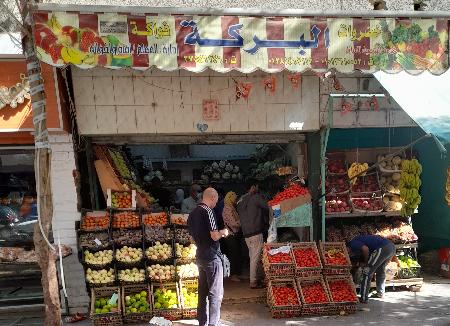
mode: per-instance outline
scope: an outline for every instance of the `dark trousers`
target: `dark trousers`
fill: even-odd
[[[197,260],[197,264],[199,271],[198,306],[197,311],[197,318],[199,322],[199,326],[220,326],[220,310],[224,291],[223,286],[223,267],[220,258],[216,256],[214,259],[209,261]],[[207,321],[209,316],[209,322]]]
[[[224,238],[223,240],[227,249],[227,255],[230,261],[231,269],[230,274],[238,276],[241,274],[242,264],[241,255],[242,233],[237,233]]]
[[[394,244],[390,243],[383,247],[376,250],[372,252],[369,258],[368,265],[367,267],[363,269],[363,276],[361,281],[360,292],[362,301],[367,301],[368,299],[370,287],[370,283],[375,272],[376,274],[376,279],[377,291],[383,294],[385,290],[385,269],[386,265],[392,258],[395,254],[396,249]]]

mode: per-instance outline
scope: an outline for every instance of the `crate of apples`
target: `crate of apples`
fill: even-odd
[[[125,246],[121,248],[116,250],[115,257],[116,257],[116,261],[123,264],[132,265],[140,262],[143,258],[143,252],[142,248],[136,248]]]
[[[353,211],[358,212],[364,213],[367,212],[371,213],[382,212],[383,210],[384,205],[383,201],[381,197],[374,197],[370,198],[368,197],[364,197],[362,198],[351,198],[351,202],[353,207]]]
[[[166,212],[161,212],[157,213],[147,213],[143,214],[143,216],[144,224],[150,226],[163,226],[168,224],[168,216]]]
[[[85,212],[84,216],[82,216],[81,223],[80,227],[82,231],[99,231],[106,230],[109,228],[110,222],[110,216],[108,212],[104,211],[92,211],[88,212]]]
[[[113,268],[97,270],[94,270],[90,268],[86,268],[86,279],[87,283],[91,286],[105,286],[109,285],[114,284],[115,280],[115,271]]]
[[[347,172],[347,163],[346,163],[344,155],[333,155],[327,154],[327,174],[346,174]]]
[[[119,209],[135,209],[136,207],[136,192],[135,190],[127,191],[116,191],[109,189],[107,191],[107,206],[108,208]]]
[[[337,310],[336,312],[339,313],[343,311],[348,313],[352,313],[356,311],[356,304],[358,300],[355,288],[353,281],[350,276],[327,276],[325,278],[330,297],[331,302],[336,306]]]
[[[295,267],[295,272],[296,276],[303,277],[321,274],[322,266],[316,244],[313,241],[308,243],[296,243],[292,245],[292,253],[294,257]]]
[[[154,282],[159,282],[175,280],[176,278],[176,270],[174,265],[166,265],[154,264],[147,267],[147,271],[149,279]]]
[[[374,192],[378,192],[382,190],[380,186],[377,172],[369,174],[368,174],[364,176],[357,177],[356,182],[352,185],[351,190],[354,193]]]
[[[273,318],[290,318],[295,317],[300,315],[301,311],[301,306],[297,288],[294,281],[290,279],[275,281],[276,280],[269,281],[268,290],[268,304]]]
[[[113,216],[113,220],[112,224],[113,228],[117,229],[124,228],[140,228],[141,226],[141,221],[140,217],[138,213],[134,211],[125,211],[121,212],[115,212]]]
[[[266,276],[271,279],[282,277],[290,277],[294,276],[295,272],[294,261],[291,254],[291,249],[290,245],[279,243],[281,244],[265,244],[263,252],[263,265]]]
[[[151,261],[157,261],[161,262],[166,261],[171,258],[173,257],[172,251],[172,247],[170,244],[164,243],[160,243],[159,241],[154,244],[154,245],[147,248],[145,254],[146,252],[146,257]]]
[[[118,270],[118,278],[119,282],[123,284],[136,283],[141,283],[145,281],[145,270],[143,269],[134,268],[130,269]]]
[[[100,267],[105,266],[112,263],[113,259],[113,251],[111,250],[103,250],[95,252],[92,252],[88,250],[84,250],[86,251],[83,251],[84,258],[83,260],[85,264],[91,266],[96,267]]]
[[[176,267],[177,275],[178,275],[180,279],[194,279],[198,278],[199,274],[199,271],[197,265],[193,263],[188,263],[190,264],[185,264],[179,265]]]
[[[348,192],[350,188],[350,184],[347,175],[341,175],[343,176],[335,175],[328,175],[326,178],[326,183],[325,181],[326,188],[326,192],[329,193],[341,193]]]
[[[326,199],[326,214],[346,213],[350,213],[351,209],[351,206],[348,195],[343,195],[345,196],[327,196]]]

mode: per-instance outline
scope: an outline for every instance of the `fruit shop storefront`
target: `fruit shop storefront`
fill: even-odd
[[[327,169],[320,169],[327,126],[329,107],[339,115],[346,110],[354,111],[343,101],[334,108],[328,104],[330,94],[344,89],[339,86],[339,78],[351,80],[371,79],[370,74],[377,70],[418,72],[427,69],[438,74],[447,69],[447,58],[443,54],[447,48],[448,21],[439,19],[397,20],[393,18],[319,18],[226,16],[148,15],[112,10],[108,13],[93,13],[90,7],[73,7],[55,13],[49,5],[38,5],[39,10],[34,17],[37,50],[42,61],[57,66],[71,64],[70,81],[76,106],[78,130],[85,143],[85,159],[80,162],[84,191],[83,207],[91,210],[141,207],[140,215],[132,211],[82,212],[79,241],[84,249],[101,244],[105,250],[116,249],[115,264],[111,252],[95,256],[94,251],[80,254],[80,259],[86,265],[87,283],[116,284],[114,264],[118,270],[117,279],[120,284],[144,280],[150,275],[160,281],[195,277],[189,265],[179,269],[175,262],[163,268],[139,264],[143,255],[165,257],[190,255],[190,246],[180,246],[185,233],[176,226],[184,219],[183,212],[156,212],[152,203],[159,194],[170,192],[174,198],[173,206],[177,207],[176,194],[184,193],[187,198],[192,182],[205,186],[214,184],[226,191],[244,192],[244,180],[249,177],[266,180],[267,192],[274,195],[290,177],[304,178],[314,199],[310,209],[317,240],[325,225],[321,222],[318,202],[322,200],[318,189]],[[396,26],[411,26],[419,26],[423,41],[428,37],[439,44],[425,57],[388,40],[399,33]],[[367,216],[387,215],[382,201],[338,199],[334,190],[331,199],[324,195],[322,206],[347,211],[351,207]],[[379,108],[390,107],[390,102],[377,98],[385,95],[376,88],[362,88],[365,107],[361,111],[370,127],[387,127],[379,117]],[[339,154],[327,170],[339,184],[346,183],[347,161],[363,162],[358,157]],[[88,228],[96,217],[104,221],[103,225],[94,226],[100,232],[93,235],[83,231],[83,221]],[[145,240],[167,242],[167,232],[173,232],[177,243],[148,246]],[[367,177],[358,187],[377,187],[380,180]],[[172,224],[157,234],[145,225]],[[309,238],[307,232],[296,230],[301,242]],[[95,267],[100,261],[107,267],[100,273]],[[137,258],[136,270],[124,271]],[[368,162],[376,162],[379,157],[369,154]],[[350,196],[350,184],[341,191]],[[401,110],[392,110],[404,120]],[[391,158],[386,166],[395,164]],[[394,123],[389,128],[403,126]]]

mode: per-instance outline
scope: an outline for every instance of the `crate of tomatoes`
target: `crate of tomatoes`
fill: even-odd
[[[117,211],[113,213],[112,224],[112,228],[115,229],[140,229],[142,225],[141,223],[141,219],[140,215],[138,211]]]
[[[276,244],[265,244],[263,251],[263,258],[262,260],[265,274],[268,279],[273,279],[289,277],[293,277],[295,273],[294,260],[291,253],[291,245],[286,243],[278,243]]]
[[[104,231],[109,229],[110,223],[110,215],[108,211],[95,211],[83,210],[82,213],[81,221],[80,225],[81,231],[87,232],[91,232]]]
[[[314,242],[303,242],[299,243],[294,243],[291,245],[292,249],[292,254],[294,259],[295,267],[295,276],[300,277],[305,277],[317,275],[321,275],[322,271],[322,265],[316,243]]]
[[[351,263],[346,246],[344,242],[320,242],[319,245],[320,256],[321,256],[323,267],[323,275],[349,275],[351,268]]]
[[[302,305],[302,315],[312,316],[319,315],[325,315],[329,314],[331,306],[331,301],[327,286],[322,276],[312,276],[314,277],[300,278],[296,279],[298,289]]]
[[[293,279],[282,279],[278,280],[270,280],[267,289],[267,303],[269,307],[271,314],[273,318],[290,318],[300,316],[302,308],[296,284]]]
[[[338,275],[334,276],[325,276],[325,282],[327,286],[330,296],[331,304],[330,313],[335,314],[355,313],[358,300],[354,283],[351,276]]]

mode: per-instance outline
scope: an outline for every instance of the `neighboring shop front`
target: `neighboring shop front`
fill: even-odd
[[[210,185],[240,194],[244,193],[244,179],[251,177],[258,178],[270,199],[293,177],[305,178],[313,198],[319,199],[321,155],[326,149],[326,142],[321,144],[319,131],[327,128],[359,129],[381,128],[391,135],[393,130],[411,130],[416,125],[388,95],[370,73],[379,69],[395,72],[404,69],[416,71],[428,69],[438,74],[447,69],[448,59],[440,53],[447,48],[448,21],[444,20],[421,20],[416,23],[429,33],[420,37],[436,39],[435,31],[442,39],[429,61],[419,60],[420,54],[402,53],[403,45],[393,45],[387,41],[399,22],[394,19],[313,19],[222,16],[145,16],[116,13],[100,14],[42,12],[35,14],[38,50],[43,61],[55,65],[72,64],[71,77],[79,133],[87,143],[82,171],[84,208],[105,211],[108,205],[108,189],[125,192],[134,189],[138,194],[136,207],[153,210],[155,216],[141,219],[149,224],[165,215],[154,204],[154,197],[176,208],[181,208],[175,197],[180,188],[188,198],[191,184],[196,183],[203,187]],[[380,184],[379,170],[371,177],[360,179],[363,187],[380,187],[366,190],[351,189],[347,179],[347,163],[360,162],[374,163],[382,156],[408,144],[405,137],[395,145],[389,141],[375,151],[363,143],[337,155],[336,166],[343,164],[331,186],[346,184],[345,198],[326,187],[326,207],[345,200],[345,209],[337,214],[327,214],[326,225],[337,220],[335,228],[351,224],[352,235],[397,229],[386,224],[386,217],[397,216],[401,227],[412,229],[399,210],[391,212],[390,200],[396,193],[385,195],[388,185],[386,179]],[[138,230],[118,230],[124,228],[140,227],[133,220],[135,212],[119,212],[115,210],[101,213],[82,212],[79,244],[92,249],[95,237],[102,237],[101,247],[119,249],[128,244],[145,251],[154,245],[146,226]],[[88,232],[91,217],[107,218],[111,212],[112,222],[101,227],[103,235]],[[382,221],[383,228],[364,226],[364,231],[359,230],[361,216]],[[374,192],[379,208],[354,207],[362,196],[368,196],[367,203],[371,200]],[[277,234],[281,239],[307,241],[309,234],[297,230],[294,234]],[[313,217],[317,232],[322,226],[315,200],[308,221]],[[58,32],[65,39],[49,46],[45,39]],[[109,201],[114,206],[129,206],[127,199],[118,196]],[[172,210],[171,224],[177,225],[178,211]],[[104,281],[108,284],[116,282],[114,275],[108,275]],[[117,280],[122,285],[128,276],[118,273]],[[144,273],[153,274],[150,258]],[[91,269],[87,278],[88,283],[96,280]],[[125,224],[115,223],[116,216],[123,216]],[[59,49],[61,56],[51,56],[55,47]],[[192,268],[187,266],[183,273],[191,276]],[[336,93],[342,94],[338,101],[329,96]],[[86,257],[79,255],[88,268],[95,260],[86,264]],[[400,242],[411,242],[417,239],[400,238]],[[333,68],[339,72],[330,74],[325,72]],[[160,280],[172,280],[171,273]],[[124,269],[122,262],[117,261],[117,268]],[[341,223],[344,214],[349,222]],[[346,240],[340,229],[341,236],[338,241]],[[388,176],[399,171],[387,171]],[[399,54],[391,56],[389,50]]]
[[[26,63],[23,55],[12,53],[2,53],[0,61],[0,89],[0,185],[0,279],[2,289],[0,297],[2,304],[7,305],[33,304],[42,302],[41,274],[34,251],[33,234],[37,219],[36,188],[34,164],[34,138],[33,117],[30,101],[29,88],[26,76]],[[56,79],[56,68],[43,64],[43,75],[48,106],[47,117],[47,122],[51,138],[51,144],[54,151],[53,162],[61,162],[61,156],[67,161],[74,164],[73,153],[71,162],[69,155],[72,141],[68,131],[68,124],[61,109],[58,85]],[[73,214],[68,207],[55,206],[55,214],[62,219],[67,215]],[[65,173],[56,167],[52,172],[52,182],[57,185],[56,179],[66,178]],[[65,182],[59,182],[60,188],[56,187],[56,198],[61,199]],[[60,227],[60,220],[55,220],[53,230],[63,233]],[[3,41],[8,43],[8,37],[3,37]],[[8,49],[7,44],[3,43],[3,49]],[[61,149],[61,145],[67,145],[67,148]],[[75,206],[76,213],[76,198],[74,198]]]

